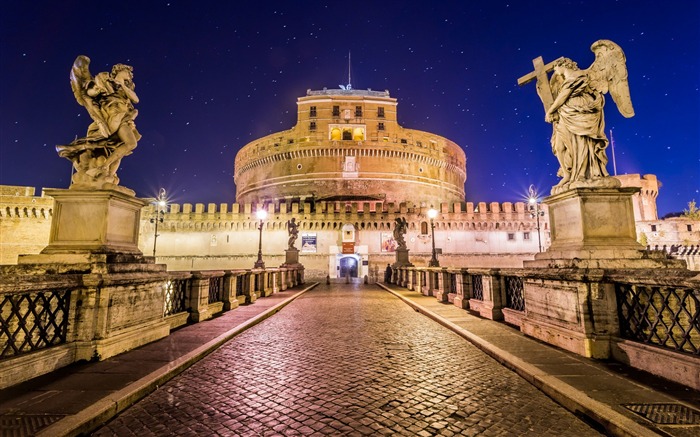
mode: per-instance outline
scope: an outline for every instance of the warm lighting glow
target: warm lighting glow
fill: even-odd
[[[433,219],[437,217],[438,213],[438,211],[432,208],[428,210],[428,217],[431,219]]]
[[[259,220],[265,220],[267,217],[267,211],[263,209],[259,209],[258,211],[257,209],[256,215]]]
[[[534,205],[538,200],[538,195],[534,185],[531,184],[528,189],[528,202],[532,205]]]

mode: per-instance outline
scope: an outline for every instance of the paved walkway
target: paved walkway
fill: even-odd
[[[77,365],[0,392],[0,435],[30,435],[31,427],[46,436],[73,435],[91,430],[152,391],[157,390],[96,431],[95,435],[516,435],[597,435],[596,429],[619,435],[698,435],[699,427],[655,425],[621,406],[625,403],[677,403],[679,399],[687,406],[700,405],[699,393],[662,386],[642,386],[617,370],[555,349],[523,336],[504,325],[475,317],[453,306],[438,303],[434,298],[392,287],[391,292],[450,330],[441,328],[377,286],[341,285],[321,285],[312,291],[288,290],[239,308],[213,320],[180,329],[167,338],[103,362]],[[595,430],[546,396],[544,392],[595,426]],[[296,298],[276,316],[246,330]],[[523,376],[524,380],[497,363],[501,362]]]

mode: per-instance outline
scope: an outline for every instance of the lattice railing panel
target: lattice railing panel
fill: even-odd
[[[523,281],[522,277],[512,276],[504,276],[506,300],[506,307],[518,311],[525,311],[525,301],[523,289]]]
[[[478,300],[483,300],[483,275],[470,275],[471,281],[471,286],[472,295],[469,297]]]
[[[170,279],[164,285],[164,291],[165,295],[164,302],[164,315],[165,317],[187,311],[186,310],[186,300],[190,283],[190,279]]]
[[[245,294],[246,292],[246,284],[245,279],[248,277],[241,275],[237,276],[236,277],[236,296],[241,296]]]
[[[209,278],[209,283],[208,302],[209,304],[223,301],[223,293],[224,277],[220,276],[216,277]]]
[[[52,291],[42,291],[19,294],[5,294],[0,299],[0,358],[5,358],[61,344],[66,342],[70,303],[70,290],[54,290]]]
[[[671,349],[696,355],[700,355],[700,303],[698,291],[690,288],[623,284],[616,284],[616,288],[621,335],[625,338],[645,343],[658,345]]]

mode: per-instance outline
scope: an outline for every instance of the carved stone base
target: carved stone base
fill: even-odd
[[[282,267],[297,267],[301,265],[299,262],[299,250],[295,248],[290,249],[285,249],[285,263],[280,266]]]
[[[143,255],[138,248],[138,238],[140,214],[141,210],[148,202],[121,190],[72,190],[46,189],[46,194],[54,198],[54,210],[48,246],[43,250],[41,254],[100,253],[117,253]]]
[[[396,262],[392,266],[393,268],[406,267],[412,267],[414,264],[410,263],[408,254],[409,250],[407,249],[397,248],[395,254],[396,252]]]
[[[661,256],[650,256],[636,240],[636,232],[632,202],[632,196],[640,190],[634,187],[614,188],[589,188],[572,189],[546,198],[543,203],[548,204],[551,229],[551,245],[547,251],[536,255],[534,261],[524,261],[524,267],[578,268],[683,268],[683,264],[677,260],[668,260]]]

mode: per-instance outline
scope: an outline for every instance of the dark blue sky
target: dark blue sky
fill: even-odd
[[[152,197],[164,186],[173,200],[180,203],[234,202],[233,164],[237,149],[260,136],[293,127],[296,120],[296,99],[310,89],[332,88],[347,82],[347,53],[352,51],[352,85],[358,89],[388,90],[398,101],[399,123],[405,127],[429,131],[451,139],[464,148],[467,158],[467,201],[513,201],[522,199],[531,183],[547,194],[556,181],[557,162],[548,143],[552,127],[547,123],[533,84],[518,88],[516,79],[532,70],[532,58],[542,55],[546,63],[560,56],[570,57],[586,69],[594,59],[588,47],[598,39],[612,39],[625,50],[635,118],[623,118],[608,95],[606,109],[606,131],[613,130],[618,173],[655,173],[664,185],[657,200],[660,215],[684,209],[692,198],[700,202],[700,3],[696,0],[645,1],[356,1],[352,2],[148,1],[131,2],[4,1],[0,18],[0,184],[68,188],[71,169],[70,161],[58,157],[53,147],[84,135],[90,120],[86,110],[75,101],[67,78],[75,56],[83,54],[92,58],[91,73],[109,70],[114,63],[132,64],[139,98],[137,126],[143,137],[133,155],[125,158],[118,173],[122,184],[135,190],[140,197]]]

